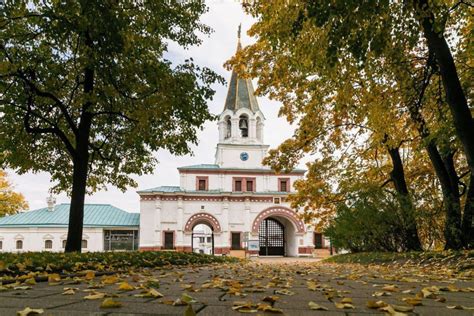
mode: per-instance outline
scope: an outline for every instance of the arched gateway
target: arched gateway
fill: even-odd
[[[291,208],[287,198],[294,190],[293,184],[304,177],[305,170],[295,169],[285,174],[278,174],[261,163],[268,151],[269,146],[264,144],[264,131],[265,117],[260,108],[250,79],[239,76],[236,71],[232,71],[229,82],[227,97],[218,121],[219,138],[213,164],[197,164],[178,168],[180,179],[179,186],[162,186],[138,192],[141,198],[140,211],[140,249],[145,250],[172,249],[176,251],[192,251],[195,246],[192,240],[193,228],[200,224],[207,224],[212,232],[215,254],[243,256],[248,255],[265,255],[310,256],[313,252],[316,239],[312,228],[307,228]],[[162,236],[163,231],[168,238],[168,245]],[[199,235],[207,241],[208,235]],[[239,40],[238,49],[242,48]],[[202,234],[210,234],[209,230]]]

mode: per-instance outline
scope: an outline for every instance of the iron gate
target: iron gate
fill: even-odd
[[[259,229],[259,244],[260,248],[259,255],[264,256],[281,256],[285,255],[285,249],[284,226],[280,222],[275,219],[271,218],[267,218],[261,222]]]

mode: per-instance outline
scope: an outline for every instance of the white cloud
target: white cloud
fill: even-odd
[[[250,44],[253,40],[247,36],[246,32],[253,22],[252,18],[244,14],[238,1],[226,0],[208,1],[209,11],[202,17],[202,21],[213,28],[214,32],[208,37],[203,38],[203,42],[201,46],[184,50],[170,44],[168,57],[178,58],[178,62],[189,57],[193,58],[196,64],[209,67],[224,77],[228,80],[231,73],[223,68],[224,62],[235,53],[237,42],[237,26],[242,22],[242,45]],[[179,185],[178,167],[185,165],[204,163],[214,163],[215,146],[218,140],[218,134],[216,122],[209,122],[204,125],[204,130],[199,132],[199,145],[193,147],[194,156],[175,157],[166,151],[162,150],[156,153],[159,162],[153,174],[138,177],[134,177],[138,183],[138,189],[144,189],[164,185]],[[9,170],[9,178],[14,183],[16,190],[24,194],[30,205],[30,209],[45,207],[48,190],[51,185],[49,175],[45,173],[18,175]],[[294,128],[288,125],[284,118],[278,118],[279,104],[264,98],[258,98],[259,104],[266,117],[265,128],[265,142],[274,148],[293,133]],[[113,187],[109,186],[106,191],[102,191],[86,197],[86,203],[100,203],[111,204],[129,211],[139,212],[139,198],[134,187],[124,193]],[[218,114],[222,111],[227,90],[227,86],[215,85],[216,93],[213,100],[208,104],[212,113]],[[58,203],[69,203],[69,199],[64,193],[56,197]]]

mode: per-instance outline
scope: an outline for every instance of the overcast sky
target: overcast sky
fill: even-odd
[[[234,0],[208,0],[209,12],[202,17],[202,21],[213,28],[214,32],[208,37],[203,38],[203,42],[201,46],[185,50],[170,46],[169,58],[178,63],[188,57],[192,57],[197,64],[211,68],[229,81],[230,73],[223,68],[224,62],[235,53],[237,38],[237,30],[239,23],[242,23],[242,45],[250,44],[252,40],[246,34],[253,21],[250,17],[244,14],[238,1]],[[128,211],[139,212],[139,196],[135,191],[163,185],[179,185],[179,178],[177,168],[181,166],[202,163],[214,163],[215,150],[218,139],[217,122],[208,122],[199,133],[200,144],[193,147],[194,155],[181,156],[177,157],[163,150],[156,153],[159,162],[153,174],[133,178],[138,182],[138,188],[130,188],[124,193],[111,186],[105,191],[98,192],[91,196],[86,196],[86,203],[97,203],[110,204]],[[49,174],[44,173],[17,175],[11,170],[7,170],[10,181],[15,185],[15,190],[23,193],[32,210],[45,207],[48,190],[51,186]],[[284,118],[278,118],[279,104],[264,97],[258,98],[260,107],[266,118],[265,127],[265,143],[275,147],[284,140],[292,135],[294,128],[288,124]],[[213,100],[209,102],[210,111],[215,114],[219,114],[223,110],[227,89],[226,85],[214,85],[216,92]],[[69,203],[69,198],[64,194],[56,196],[57,203]]]

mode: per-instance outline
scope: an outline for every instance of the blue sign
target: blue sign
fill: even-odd
[[[249,156],[247,152],[243,152],[240,154],[240,158],[243,162],[244,161],[248,160]]]

